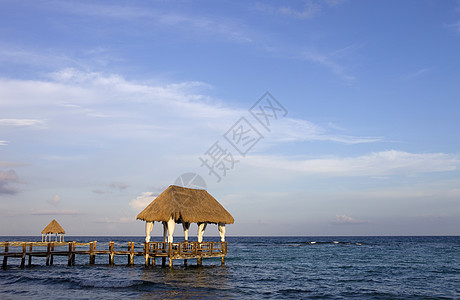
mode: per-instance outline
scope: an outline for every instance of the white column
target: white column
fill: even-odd
[[[198,232],[197,236],[198,238],[198,242],[202,242],[205,229],[206,229],[207,223],[198,223]]]
[[[44,234],[42,232],[42,242],[44,242]]]
[[[226,229],[225,228],[225,224],[223,223],[218,223],[218,229],[221,240],[221,242],[224,242],[225,240],[225,233]]]
[[[167,242],[167,223],[164,221],[162,222],[163,226],[163,242]]]
[[[150,238],[151,238],[150,234],[153,228],[154,224],[153,220],[152,222],[146,222],[145,232],[146,234],[145,242],[150,242]]]
[[[173,235],[175,227],[175,220],[171,217],[169,221],[167,222],[168,230],[168,243],[173,243]]]
[[[188,232],[190,225],[190,223],[184,222],[182,223],[184,234],[184,240],[187,241],[188,241]]]

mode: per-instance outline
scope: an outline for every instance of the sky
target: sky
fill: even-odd
[[[207,189],[234,217],[235,223],[227,226],[227,235],[299,235],[304,236],[337,235],[460,235],[460,229],[460,2],[427,0],[383,1],[346,0],[304,1],[32,1],[0,0],[0,235],[38,235],[52,219],[56,219],[70,235],[144,235],[144,222],[135,219],[137,214],[167,187],[192,172],[205,182]],[[205,235],[217,235],[216,226],[209,225]],[[160,223],[155,223],[152,235],[162,235]],[[196,224],[192,224],[191,234],[196,235]],[[181,236],[180,227],[174,236]]]

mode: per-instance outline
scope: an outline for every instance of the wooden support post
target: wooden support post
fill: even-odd
[[[50,260],[50,249],[51,245],[48,241],[47,248],[46,260],[46,264],[48,267]]]
[[[31,266],[32,260],[32,243],[30,243],[29,246],[29,254],[28,265]]]
[[[53,261],[54,257],[53,252],[54,254],[54,243],[51,243],[51,254],[50,265],[53,265]]]
[[[197,260],[197,266],[202,266],[202,257],[198,257]]]
[[[187,266],[188,262],[187,259],[184,259],[184,266]]]
[[[21,263],[20,267],[23,268],[25,267],[26,250],[26,243],[23,243],[22,248],[23,248],[22,251],[22,256]]]
[[[72,253],[73,251],[72,256],[72,265],[76,264],[75,263],[75,255],[76,245],[76,241],[73,241],[72,244]]]
[[[165,267],[166,265],[166,257],[162,257],[162,267]]]
[[[213,247],[214,243],[212,241],[211,243],[211,256],[213,253]]]
[[[90,242],[90,257],[89,264],[91,265],[95,263],[94,247],[94,243],[92,242]]]
[[[225,256],[222,256],[221,259],[221,265],[225,265]]]
[[[173,245],[172,243],[168,243],[168,248],[169,246],[168,251],[169,263],[169,267],[172,268],[173,266]]]
[[[75,245],[76,241],[73,241],[72,244],[72,265],[75,265]]]
[[[7,254],[9,250],[9,248],[8,243],[5,243],[5,252],[4,250],[5,254],[3,260],[2,269],[6,269],[7,265],[7,258],[8,258]]]
[[[68,243],[68,266],[71,266],[72,264],[72,243]]]
[[[152,260],[152,266],[155,266],[156,264],[156,257],[158,244],[157,243],[153,243],[151,246],[153,255]]]
[[[110,250],[109,257],[109,265],[113,266],[114,264],[114,243],[115,242],[111,241],[109,243],[109,252]]]
[[[134,242],[129,242],[128,247],[128,248],[130,252],[129,256],[128,257],[129,260],[128,263],[130,266],[134,265]]]
[[[150,260],[149,256],[150,248],[150,244],[149,242],[145,242],[144,245],[144,251],[145,265],[147,268],[150,264]]]

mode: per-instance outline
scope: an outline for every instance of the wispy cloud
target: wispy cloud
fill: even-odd
[[[422,173],[443,172],[447,172],[457,170],[460,166],[460,155],[456,154],[434,153],[425,153],[419,154],[393,150],[389,150],[356,157],[341,157],[304,160],[292,160],[285,157],[263,156],[252,156],[247,161],[248,164],[262,168],[267,168],[283,172],[291,172],[309,175],[342,176],[348,177],[353,176],[374,176],[397,175],[405,175],[410,176]]]
[[[210,16],[203,16],[191,13],[187,14],[177,12],[173,13],[156,8],[131,5],[81,3],[76,4],[65,2],[61,2],[53,8],[58,9],[71,14],[78,15],[101,18],[117,19],[121,21],[139,22],[150,28],[155,28],[159,25],[174,28],[195,36],[215,36],[221,39],[239,43],[251,43],[252,39],[248,33],[250,29],[245,27],[239,22],[224,18],[214,18]]]
[[[323,10],[328,8],[340,6],[339,5],[344,2],[341,0],[329,0],[323,1],[303,0],[305,1],[290,2],[297,5],[297,7],[289,6],[285,5],[279,6],[274,6],[269,4],[258,2],[255,6],[256,9],[265,13],[274,14],[278,14],[283,16],[301,20],[314,18]]]
[[[276,123],[269,138],[277,142],[311,141],[326,141],[347,144],[351,144],[372,143],[384,141],[384,137],[370,137],[347,135],[343,135],[344,128],[337,129],[337,125],[326,128],[305,120],[289,118],[283,118]]]
[[[128,189],[128,185],[124,183],[118,182],[113,182],[108,185],[108,186],[113,189],[118,189],[120,192],[126,189],[127,187]]]
[[[121,217],[117,219],[109,218],[102,218],[97,220],[96,223],[109,224],[115,224],[119,223],[124,224],[129,223],[133,223],[137,221],[135,218],[131,217],[128,217],[124,216],[126,217]]]
[[[0,119],[0,126],[4,126],[23,127],[36,127],[41,128],[45,127],[46,122],[45,120],[35,119]]]
[[[279,7],[278,11],[283,15],[300,19],[308,19],[314,17],[321,9],[320,5],[314,3],[310,1],[306,1],[303,6],[300,10],[292,8],[293,7],[287,6],[283,6]]]
[[[411,79],[422,76],[424,74],[428,73],[430,70],[430,68],[423,68],[408,74],[402,77],[405,79]]]
[[[5,161],[0,161],[0,167],[10,167],[23,166],[26,164],[18,163],[11,162]]]
[[[311,51],[307,51],[302,53],[301,57],[306,60],[316,63],[325,67],[335,74],[348,81],[354,81],[356,78],[345,70],[345,68],[335,61],[333,54],[327,54],[316,52]]]
[[[0,140],[0,146],[6,146],[8,143],[8,141]]]
[[[49,215],[53,216],[66,215],[78,215],[82,214],[78,211],[74,210],[69,210],[63,209],[65,210],[39,210],[33,211],[29,214],[34,215]]]

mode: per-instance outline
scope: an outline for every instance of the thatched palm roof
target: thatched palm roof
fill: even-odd
[[[61,234],[65,234],[65,231],[54,218],[43,230],[41,233],[44,234],[53,233],[51,234],[57,233]]]
[[[201,189],[194,189],[171,185],[150,203],[142,212],[138,214],[137,219],[145,221],[167,221],[172,217],[178,223],[184,222],[193,223],[201,222],[230,224],[234,223],[234,219],[223,207],[218,201],[205,190]]]

